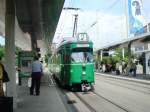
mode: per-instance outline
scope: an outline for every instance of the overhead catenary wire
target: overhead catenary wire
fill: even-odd
[[[107,10],[107,12],[111,10],[114,6],[118,4],[120,0],[115,0],[109,7],[104,10],[105,13]],[[90,28],[96,25],[98,22],[96,19],[90,26],[89,28]],[[105,15],[104,14],[103,12],[102,18],[103,16],[103,19]],[[98,9],[96,13],[99,11]],[[87,30],[88,30],[88,29],[87,28]]]
[[[66,8],[64,7],[61,14],[64,13],[63,15],[65,16],[60,18],[60,20],[59,20],[61,22],[59,27],[60,27],[60,30],[59,33],[56,34],[59,34],[58,36],[61,36],[63,34],[63,31],[67,20],[67,16],[69,16],[69,14],[68,13],[71,13],[67,11],[63,11],[63,10],[66,10]],[[73,6],[73,0],[68,1],[68,4],[67,4],[68,6]],[[62,18],[63,18],[63,19]],[[62,19],[62,20],[61,19]]]
[[[64,7],[63,10],[65,10],[65,12],[68,12],[68,11],[74,11],[74,10],[77,11],[80,10],[80,8],[73,8],[73,7]],[[66,15],[65,15],[65,18],[64,18],[66,22]],[[65,22],[62,23],[63,24],[63,26],[65,25]],[[76,15],[76,14],[75,14]],[[72,23],[73,23],[73,22]],[[63,27],[64,28],[64,27]],[[62,30],[63,30],[63,29]]]
[[[113,8],[114,6],[118,4],[120,0],[116,0],[107,8],[106,8],[104,12],[106,12],[107,10],[107,12]]]
[[[96,20],[84,31],[87,32],[88,32],[88,30],[96,26],[94,25],[97,25],[97,27],[96,29],[98,30],[96,30],[97,32],[97,37],[98,37],[96,42],[99,42],[99,38],[100,40],[99,35],[99,13],[98,15],[99,11],[98,9],[96,12]],[[112,11],[110,10],[115,7],[121,0],[115,0],[111,5],[110,4],[108,8],[107,6],[106,10],[105,8],[102,15],[101,13],[101,16],[103,19],[106,15],[105,16],[106,12]],[[102,24],[101,26],[101,32],[102,30]],[[108,40],[108,39],[107,38],[107,40]],[[108,43],[108,42],[107,41],[107,43]]]

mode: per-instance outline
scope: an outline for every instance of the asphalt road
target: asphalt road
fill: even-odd
[[[84,108],[87,107],[88,111],[93,112],[150,112],[150,84],[142,83],[137,82],[137,81],[130,80],[125,80],[107,76],[99,74],[97,75],[95,75],[95,89],[94,91],[83,93],[85,92],[78,92],[74,93],[78,99],[79,100],[84,104]],[[78,109],[78,106],[77,109],[80,112],[81,109]],[[76,99],[77,103],[79,102]]]
[[[86,98],[86,101],[87,99],[89,103],[92,102],[91,105],[95,106],[96,111],[101,112],[124,112],[122,111],[129,112],[150,112],[150,85],[126,80],[122,80],[114,78],[111,78],[99,75],[95,75],[95,91],[93,94],[93,96],[90,92],[91,97]],[[92,97],[95,96],[94,98]]]

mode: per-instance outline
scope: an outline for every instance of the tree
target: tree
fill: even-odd
[[[2,47],[0,44],[0,57],[3,58],[5,53],[5,49],[3,45]]]

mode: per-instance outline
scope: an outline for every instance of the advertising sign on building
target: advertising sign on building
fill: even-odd
[[[128,14],[129,28],[129,36],[130,34],[143,33],[144,31],[144,20],[142,12],[142,0],[128,0]]]
[[[34,56],[34,52],[30,51],[21,51],[20,53],[19,51],[18,61],[19,73],[19,77],[24,77],[32,75],[31,74],[31,63],[33,60]]]

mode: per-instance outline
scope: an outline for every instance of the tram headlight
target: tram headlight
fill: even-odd
[[[84,75],[87,73],[84,71],[81,73]]]

